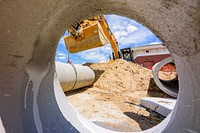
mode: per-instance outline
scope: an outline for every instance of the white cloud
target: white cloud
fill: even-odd
[[[88,50],[86,51],[81,52],[77,54],[81,59],[88,60],[92,62],[106,62],[108,59],[109,54],[110,56],[112,49],[111,51],[111,46],[112,45],[108,44],[102,47],[97,48]]]
[[[126,41],[127,37],[122,37],[118,39],[119,45],[124,44],[125,44],[127,40]]]
[[[111,44],[110,43],[104,46],[99,48],[99,50],[103,52],[104,53],[111,53],[112,49],[111,48]]]
[[[124,36],[128,36],[128,33],[125,31],[117,31],[113,33],[115,35],[116,39],[120,39],[119,38]]]
[[[116,38],[119,43],[119,47],[126,47],[131,45],[129,44],[138,43],[139,43],[145,40],[151,33],[152,32],[150,32],[144,28],[142,27],[141,29],[140,25],[137,24],[133,21],[123,17],[119,17],[115,16],[116,15],[112,15],[110,16],[110,20],[109,26],[110,26],[112,31]],[[117,20],[115,21],[111,21],[113,19],[112,18]],[[117,19],[118,18],[118,21]]]
[[[99,63],[106,63],[106,61],[99,61]]]
[[[107,18],[110,27],[114,34],[116,38],[119,43],[119,47],[122,48],[132,46],[137,46],[149,44],[152,41],[157,41],[156,36],[152,35],[154,34],[146,28],[140,24],[136,22],[133,20],[127,18],[114,15],[108,15]]]
[[[56,57],[61,60],[64,60],[68,57],[60,56],[62,57]]]
[[[125,37],[123,37],[119,38],[118,42],[119,40],[119,45],[128,46],[130,46],[128,45],[135,43],[133,44],[141,43],[148,39],[148,37],[152,36],[152,33],[149,31],[143,28],[144,29],[137,30],[137,32],[132,33],[134,34],[129,34],[129,36]]]
[[[125,30],[126,28],[126,26],[122,26],[121,24],[114,24],[110,26],[112,30],[112,31],[121,30]]]
[[[57,53],[58,56],[66,56],[66,54],[62,53]]]
[[[162,44],[162,42],[152,42],[148,45],[160,44]]]
[[[94,61],[95,62],[106,61],[107,60],[107,56],[104,54],[102,54],[97,51],[92,51],[90,52],[84,52],[80,53],[81,58],[88,60]]]
[[[56,55],[56,59],[63,60],[64,60],[68,57],[67,56],[66,54],[61,52],[57,52]]]
[[[127,27],[127,33],[129,33],[129,34],[134,32],[138,30],[139,29],[135,26],[131,25]]]

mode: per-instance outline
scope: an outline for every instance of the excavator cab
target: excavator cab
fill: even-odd
[[[132,61],[133,63],[133,50],[132,52],[131,48],[125,48],[120,50],[124,60],[128,61]]]
[[[67,50],[71,53],[74,53],[90,49],[103,46],[110,42],[109,41],[108,37],[105,34],[100,23],[102,20],[101,16],[100,16],[89,19],[88,19],[75,24],[69,28],[70,35],[65,37],[64,38]]]

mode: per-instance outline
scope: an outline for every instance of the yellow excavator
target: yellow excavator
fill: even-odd
[[[71,53],[75,53],[90,49],[103,46],[110,42],[112,48],[114,53],[114,57],[115,59],[119,59],[120,57],[119,51],[118,44],[114,35],[111,31],[104,15],[98,15],[93,18],[87,19],[80,22],[75,23],[74,25],[69,28],[69,32],[70,34],[68,36],[64,37],[64,40],[66,45],[66,49]]]

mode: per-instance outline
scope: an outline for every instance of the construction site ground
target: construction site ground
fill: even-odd
[[[162,121],[165,117],[162,116],[155,112],[140,106],[140,98],[147,97],[170,97],[163,93],[155,84],[153,80],[151,70],[145,68],[131,62],[119,59],[111,63],[84,64],[90,66],[94,70],[95,74],[95,81],[93,85],[88,87],[73,91],[69,92],[65,92],[67,97],[71,103],[85,118],[94,123],[100,126],[111,130],[120,131],[140,131],[148,129],[156,125]],[[167,78],[171,78],[168,74]]]

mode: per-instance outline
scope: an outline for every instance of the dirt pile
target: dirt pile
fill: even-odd
[[[113,91],[117,93],[131,91],[147,91],[149,86],[150,78],[152,78],[151,70],[144,68],[136,64],[122,60],[116,60],[115,62],[111,63],[106,63],[94,64],[90,66],[94,71],[95,72],[96,80],[96,81],[93,85],[93,86],[103,90],[109,90],[113,92]]]
[[[96,78],[93,86],[88,87],[78,90],[71,92],[66,93],[70,101],[80,113],[88,119],[96,124],[112,130],[123,131],[139,131],[147,129],[153,127],[165,118],[161,116],[140,106],[139,104],[140,98],[148,96],[157,96],[166,97],[166,95],[160,91],[153,81],[152,77],[151,70],[142,67],[136,64],[122,60],[117,60],[111,63],[88,64],[84,64],[90,66],[94,70]]]

